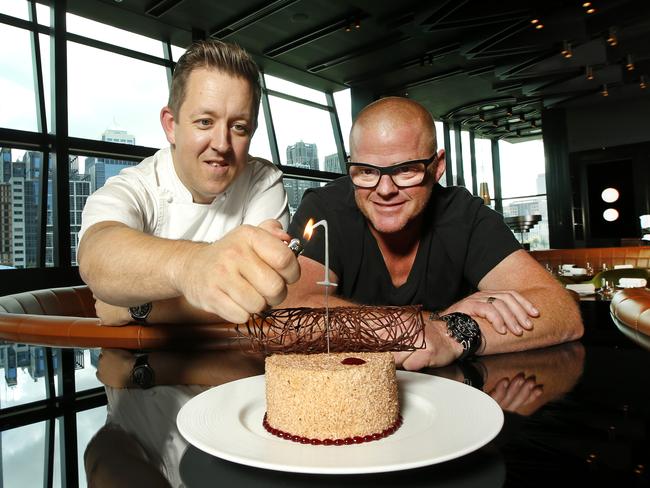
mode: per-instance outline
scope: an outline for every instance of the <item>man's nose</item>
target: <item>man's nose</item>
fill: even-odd
[[[392,179],[390,175],[384,174],[383,176],[382,174],[375,190],[379,194],[383,196],[387,196],[398,192],[399,188],[395,184]]]
[[[217,125],[212,129],[211,136],[211,147],[215,150],[220,153],[225,153],[229,151],[231,147],[230,131],[228,127],[219,125]]]

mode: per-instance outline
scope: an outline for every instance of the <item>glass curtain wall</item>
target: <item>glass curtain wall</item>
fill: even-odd
[[[122,169],[135,164],[167,144],[159,119],[160,108],[166,104],[174,61],[184,52],[182,48],[68,13],[65,17],[66,31],[57,31],[51,21],[51,7],[24,0],[3,0],[0,4],[0,123],[2,166],[0,176],[0,268],[39,268],[55,266],[75,266],[81,212],[89,195]],[[351,124],[350,90],[342,90],[333,94],[312,89],[265,73],[258,128],[251,143],[250,154],[273,161],[284,170],[292,214],[297,207],[305,189],[332,179],[344,172],[348,135]],[[65,45],[67,66],[50,58],[57,34]],[[57,131],[52,119],[56,102],[67,108],[66,117],[56,119],[68,126]],[[65,71],[66,92],[52,96],[53,79],[63,76],[56,69]],[[57,247],[60,242],[69,243],[69,252]],[[66,219],[57,218],[62,208],[66,211]],[[68,162],[57,165],[56,155]]]

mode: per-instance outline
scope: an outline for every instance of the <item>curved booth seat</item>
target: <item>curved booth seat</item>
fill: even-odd
[[[650,289],[644,288],[632,288],[620,291],[613,296],[610,306],[610,313],[614,322],[621,332],[633,341],[650,350]]]
[[[0,297],[0,340],[6,340],[18,343],[62,347],[98,347],[140,350],[145,349],[220,349],[237,347],[243,339],[233,324],[169,324],[110,326],[102,326],[95,313],[93,295],[86,285],[38,290]]]

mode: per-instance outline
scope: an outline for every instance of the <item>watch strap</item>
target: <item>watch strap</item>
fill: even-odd
[[[148,389],[155,385],[155,374],[148,361],[148,354],[142,354],[137,356],[131,372],[131,382],[142,389]]]

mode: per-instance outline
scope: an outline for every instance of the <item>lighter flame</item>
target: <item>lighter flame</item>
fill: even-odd
[[[314,221],[315,220],[311,219],[307,222],[303,235],[305,239],[310,240],[313,233],[314,227]]]

